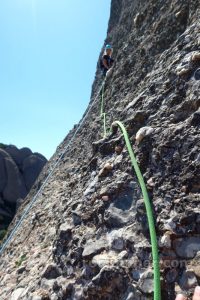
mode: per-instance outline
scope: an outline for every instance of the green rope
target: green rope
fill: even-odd
[[[114,125],[116,124],[120,129],[124,137],[125,141],[129,154],[131,160],[132,166],[134,169],[140,185],[142,192],[144,200],[146,211],[147,216],[150,235],[151,244],[152,248],[153,269],[154,275],[154,300],[161,300],[161,295],[160,272],[159,259],[158,250],[158,246],[156,233],[155,226],[152,209],[150,201],[145,183],[141,172],[134,154],[129,138],[128,134],[122,122],[118,121],[117,121],[112,124]],[[104,136],[105,138],[107,133],[106,126],[106,114],[104,111],[104,96],[105,82],[102,88],[101,107],[101,117],[103,117]]]
[[[104,134],[104,139],[107,135],[107,131],[106,124],[106,113],[104,113],[102,114],[103,118],[103,122]]]
[[[101,95],[101,105],[100,116],[101,114],[101,117],[104,112],[104,99],[105,85],[105,81],[104,81],[102,86]]]
[[[154,273],[154,300],[160,300],[161,298],[160,274],[159,258],[158,251],[158,246],[156,233],[153,215],[152,209],[150,201],[145,183],[141,172],[139,167],[135,156],[130,142],[128,134],[124,126],[121,121],[117,121],[112,124],[119,126],[122,133],[124,137],[129,154],[129,155],[131,159],[132,166],[134,169],[140,185],[142,192],[144,200],[149,227],[152,250],[153,267]]]
[[[104,133],[103,137],[105,138],[107,136],[106,121],[106,113],[104,111],[104,98],[105,84],[105,80],[102,87],[101,98],[101,107],[100,116],[103,120],[103,125]]]

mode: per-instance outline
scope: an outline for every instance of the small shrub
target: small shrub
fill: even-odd
[[[15,262],[16,266],[19,267],[22,263],[22,262],[26,260],[26,254],[25,254],[21,255],[21,256],[18,261]]]
[[[5,229],[4,230],[0,230],[0,241],[3,239],[7,232]]]
[[[2,143],[0,143],[0,148],[4,149],[5,147],[6,149],[7,145]]]

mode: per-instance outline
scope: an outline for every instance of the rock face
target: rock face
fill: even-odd
[[[196,284],[200,283],[200,214],[199,210],[200,192],[200,130],[200,100],[199,96],[200,82],[199,78],[200,58],[200,26],[199,22],[200,6],[199,0],[112,0],[111,13],[106,41],[114,46],[115,67],[105,85],[105,108],[107,113],[106,120],[109,128],[113,121],[120,120],[125,124],[147,185],[152,203],[159,246],[162,281],[162,300],[174,300],[177,291],[183,290],[190,295]],[[99,103],[95,103],[86,120],[58,167],[1,257],[0,272],[0,299],[5,300],[14,297],[23,300],[45,299],[58,300],[99,299],[128,300],[153,299],[153,285],[151,251],[148,226],[143,199],[127,153],[123,138],[119,132],[102,139],[103,130],[99,112]],[[45,177],[76,130],[76,125],[58,148],[55,154],[40,176],[41,180]],[[92,90],[91,103],[95,97],[102,79],[98,69]],[[24,205],[20,208],[16,220],[38,189],[36,185],[31,191]],[[5,185],[4,181],[0,181],[1,186]]]
[[[36,153],[32,153],[31,149],[25,148],[19,149],[13,145],[9,145],[9,146],[1,144],[0,151],[0,221],[0,231],[5,230],[11,221],[14,216],[16,210],[22,201],[26,196],[30,190],[42,169],[47,161],[45,157],[40,154]]]

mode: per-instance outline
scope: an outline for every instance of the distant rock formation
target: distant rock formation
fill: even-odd
[[[19,149],[13,145],[8,145],[0,144],[0,230],[4,230],[9,224],[13,218],[16,211],[20,204],[26,196],[30,190],[34,183],[47,161],[45,157],[38,153],[33,153],[29,148],[25,148]]]

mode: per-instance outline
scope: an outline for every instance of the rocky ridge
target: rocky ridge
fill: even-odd
[[[106,42],[113,44],[116,63],[112,74],[106,83],[105,96],[108,125],[119,118],[125,124],[148,188],[153,207],[159,244],[162,291],[162,300],[174,300],[177,292],[182,290],[190,295],[195,285],[200,284],[200,216],[199,209],[200,191],[199,158],[200,124],[199,74],[200,62],[200,2],[195,0],[163,1],[112,0],[110,18]],[[0,296],[1,300],[14,299],[38,300],[91,299],[123,299],[127,300],[152,299],[153,287],[151,253],[147,221],[142,197],[120,132],[102,139],[102,123],[99,114],[99,107],[97,103],[93,108],[71,147],[49,181],[39,198],[1,258],[0,271]],[[40,179],[44,178],[75,131],[76,126],[58,148],[56,153],[42,173]],[[101,71],[97,70],[91,97],[92,102],[101,83]],[[37,189],[36,185],[20,209],[15,221],[19,218],[23,208]]]
[[[0,240],[14,216],[17,210],[30,190],[47,161],[45,157],[38,153],[33,153],[29,148],[25,148],[19,149],[13,145],[8,145],[0,144]]]

